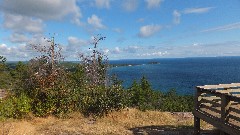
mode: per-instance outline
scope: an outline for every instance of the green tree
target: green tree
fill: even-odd
[[[144,93],[141,87],[137,82],[138,81],[134,80],[129,90],[131,94],[130,101],[130,106],[135,107],[140,107],[140,105],[142,105],[145,101]]]
[[[11,70],[11,72],[10,72],[13,79],[14,80],[13,85],[13,91],[14,91],[16,95],[18,95],[22,93],[23,93],[28,94],[26,93],[25,93],[24,88],[26,88],[26,86],[24,85],[28,84],[27,81],[28,77],[29,79],[28,70],[28,66],[22,62],[18,62],[16,65],[15,69]]]
[[[4,58],[6,57],[0,56],[0,89],[7,89],[11,88],[12,84],[12,80],[13,81],[10,74],[10,70],[6,64],[6,60],[8,59]]]

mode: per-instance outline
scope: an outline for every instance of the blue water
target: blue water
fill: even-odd
[[[130,87],[134,79],[135,80],[140,80],[142,76],[145,76],[149,81],[153,89],[158,90],[165,92],[172,88],[176,89],[179,94],[194,94],[195,90],[195,87],[200,85],[215,84],[240,82],[240,57],[212,57],[210,58],[172,58],[156,59],[134,60],[118,60],[110,61],[111,64],[126,64],[133,65],[138,64],[135,66],[129,66],[115,67],[110,69],[109,72],[111,74],[116,74],[119,79],[123,81],[123,86],[126,88]],[[147,64],[150,62],[159,62],[159,64]]]

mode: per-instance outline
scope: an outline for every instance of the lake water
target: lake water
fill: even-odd
[[[203,85],[216,84],[229,83],[233,83],[240,82],[240,57],[213,57],[209,58],[172,58],[156,59],[118,60],[113,60],[109,62],[112,64],[120,64],[135,65],[133,66],[124,66],[114,67],[109,70],[109,74],[116,74],[119,79],[123,81],[123,86],[126,88],[130,87],[134,79],[135,80],[140,80],[142,76],[145,76],[149,81],[153,89],[158,90],[165,92],[172,88],[176,89],[179,94],[194,94],[196,86]],[[159,62],[159,64],[147,64],[151,62]]]

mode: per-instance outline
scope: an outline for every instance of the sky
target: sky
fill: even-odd
[[[140,59],[163,58],[200,57],[231,56],[240,56],[240,0],[0,0],[0,55],[5,56],[8,61],[25,61],[30,59],[39,54],[30,48],[30,44],[43,45],[48,44],[45,39],[55,36],[55,42],[61,46],[65,60],[70,60],[72,61],[79,60],[79,53],[88,54],[92,47],[92,39],[99,34],[107,38],[98,44],[98,50],[107,55],[109,59]]]

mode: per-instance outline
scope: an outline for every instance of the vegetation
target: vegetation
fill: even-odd
[[[74,70],[70,70],[63,65],[66,65],[69,67],[69,63],[63,64],[64,58],[61,54],[61,47],[57,44],[55,44],[54,37],[47,39],[45,45],[31,45],[35,50],[41,54],[40,56],[32,59],[27,63],[18,62],[15,68],[9,68],[5,63],[6,59],[4,57],[0,57],[0,88],[4,88],[8,91],[8,96],[0,101],[0,118],[24,118],[30,113],[36,116],[46,116],[53,115],[61,117],[65,117],[69,113],[78,111],[87,116],[93,115],[96,116],[102,116],[107,114],[112,111],[117,111],[127,107],[137,108],[143,111],[150,110],[173,111],[192,111],[193,105],[193,97],[177,95],[176,90],[171,90],[166,93],[152,89],[147,79],[143,76],[140,82],[134,81],[131,87],[127,89],[123,89],[121,81],[114,76],[107,76],[108,62],[108,58],[98,50],[97,46],[100,41],[106,38],[99,35],[94,38],[92,53],[90,55],[78,54],[81,61],[79,64],[74,65]]]
[[[137,109],[124,109],[120,111],[114,111],[108,114],[107,116],[94,119],[90,117],[85,117],[79,113],[73,113],[69,114],[69,118],[60,120],[55,117],[50,116],[45,118],[34,117],[30,119],[18,121],[14,120],[8,120],[4,122],[4,123],[0,121],[1,128],[0,129],[0,134],[2,133],[3,135],[7,134],[11,135],[20,134],[32,135],[45,134],[50,135],[63,134],[76,135],[83,134],[90,135],[94,134],[99,135],[107,135],[111,134],[116,135],[127,135],[146,134],[155,135],[159,134],[184,135],[192,135],[194,130],[193,127],[193,116],[189,113],[180,113],[181,115],[168,112],[152,111],[140,111]],[[214,128],[205,122],[201,122],[201,129],[208,130]],[[204,130],[204,133],[208,134],[210,133],[207,133]]]

